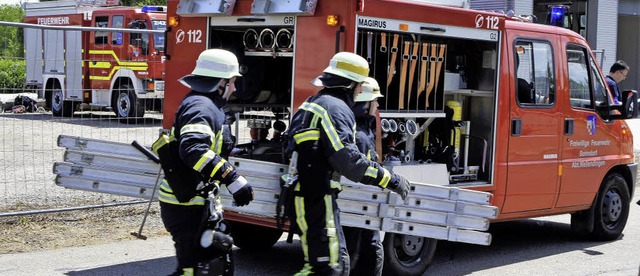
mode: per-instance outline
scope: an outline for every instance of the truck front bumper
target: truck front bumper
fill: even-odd
[[[632,199],[633,197],[635,188],[637,180],[638,168],[638,164],[636,163],[632,163],[634,164],[629,164],[627,165],[630,171],[631,175],[631,186],[630,195]]]

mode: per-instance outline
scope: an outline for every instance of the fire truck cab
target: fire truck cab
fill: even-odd
[[[61,27],[56,29],[25,28],[25,58],[27,62],[27,88],[38,91],[38,97],[46,99],[46,106],[51,109],[54,116],[71,117],[81,104],[87,104],[93,108],[105,108],[112,109],[118,117],[143,117],[146,108],[160,110],[164,93],[164,34],[127,32],[126,29],[134,29],[164,31],[166,23],[166,7],[146,6],[141,8],[113,6],[84,5],[75,1],[60,1],[56,2],[26,3],[24,23]],[[87,27],[93,29],[63,29],[66,27]]]
[[[578,232],[597,240],[612,240],[619,237],[625,227],[638,171],[634,159],[632,134],[623,119],[635,113],[636,91],[625,91],[623,104],[615,104],[594,55],[584,38],[570,30],[529,22],[523,17],[452,7],[451,1],[372,0],[345,1],[317,0],[275,1],[266,0],[209,1],[207,6],[196,0],[168,0],[167,89],[163,128],[171,129],[175,111],[188,90],[176,81],[190,73],[200,52],[210,48],[222,48],[233,52],[238,56],[243,77],[238,79],[236,98],[228,103],[226,110],[236,121],[234,135],[238,136],[239,157],[276,163],[282,162],[280,134],[286,131],[288,120],[302,102],[319,90],[309,82],[320,74],[333,54],[340,51],[355,52],[370,61],[370,75],[381,84],[379,151],[383,164],[413,181],[488,192],[493,196],[492,204],[500,210],[495,222],[560,214],[572,214],[571,227]],[[387,232],[385,242],[385,272],[394,275],[421,275],[430,264],[437,240]],[[269,247],[277,241],[283,231],[276,229],[274,219],[229,210],[224,217],[232,222],[232,232],[237,245],[243,248]]]

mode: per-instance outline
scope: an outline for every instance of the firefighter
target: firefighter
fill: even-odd
[[[340,52],[333,56],[323,74],[311,82],[323,88],[314,96],[306,100],[294,115],[291,122],[289,146],[285,152],[295,162],[298,173],[294,199],[295,205],[296,221],[305,258],[304,268],[296,275],[316,274],[321,275],[340,275],[349,273],[349,263],[344,236],[339,218],[339,209],[336,202],[337,195],[341,188],[339,182],[341,175],[353,181],[393,190],[405,199],[409,190],[409,183],[406,179],[387,170],[361,153],[354,142],[355,120],[354,115],[350,108],[354,105],[354,100],[369,72],[368,63],[364,58],[352,53]]]
[[[191,89],[181,103],[176,113],[174,125],[170,136],[165,135],[153,144],[153,148],[159,156],[166,177],[161,184],[159,194],[162,221],[173,239],[178,262],[176,272],[172,275],[191,275],[207,271],[198,271],[198,265],[220,270],[207,272],[212,275],[228,275],[233,273],[230,246],[228,252],[212,252],[199,246],[200,240],[209,210],[204,205],[207,192],[220,183],[225,184],[238,206],[244,206],[253,200],[253,190],[244,177],[239,175],[236,170],[224,157],[231,149],[223,149],[223,145],[229,145],[232,138],[228,132],[223,131],[225,116],[222,107],[235,89],[234,82],[240,76],[238,58],[229,51],[218,49],[209,49],[201,53],[197,59],[195,68],[192,73],[181,78],[180,82]]]
[[[380,231],[345,226],[344,230],[348,253],[350,260],[350,275],[382,275],[384,255],[380,233]],[[355,99],[355,103],[352,108],[356,121],[356,131],[355,142],[359,150],[370,160],[377,162],[379,161],[375,146],[375,136],[376,116],[378,105],[377,99],[383,96],[380,91],[380,87],[375,79],[367,77],[362,86],[362,91]]]

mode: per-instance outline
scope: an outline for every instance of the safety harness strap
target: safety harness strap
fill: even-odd
[[[388,77],[387,82],[387,86],[389,86],[392,80],[395,73],[395,64],[397,56],[398,48],[397,49],[398,44],[399,36],[398,34],[394,34],[394,37],[391,50],[391,60],[389,66]]]
[[[367,60],[370,65],[372,62],[372,49],[373,37],[373,33],[371,32],[367,32]]]
[[[421,97],[420,96],[425,89],[427,84],[427,67],[429,60],[428,51],[429,43],[422,43],[422,50],[420,58],[421,59],[420,74],[419,85],[417,93],[417,97]]]
[[[439,50],[436,62],[436,73],[435,86],[435,90],[437,90],[439,85],[438,84],[440,77],[441,69],[444,62],[444,58],[446,49],[446,44],[440,44],[439,46]]]
[[[405,40],[402,58],[402,65],[400,77],[399,96],[399,109],[404,109],[405,95],[406,78],[407,68],[409,58],[409,54],[411,46],[411,42]]]
[[[414,80],[415,70],[417,62],[417,59],[419,47],[419,43],[415,42],[413,42],[413,46],[412,53],[410,57],[411,60],[410,65],[409,77],[408,90],[407,102],[407,106],[410,106],[411,95],[412,93],[412,88]]]
[[[426,107],[429,107],[429,97],[433,89],[435,83],[434,80],[435,71],[436,59],[437,44],[433,43],[431,46],[430,57],[429,55],[430,62],[429,77],[428,84],[426,90],[427,92],[425,102],[426,100]]]

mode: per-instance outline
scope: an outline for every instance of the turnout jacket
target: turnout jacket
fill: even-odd
[[[224,100],[217,94],[211,93],[201,93],[192,91],[185,96],[176,113],[170,140],[174,141],[173,146],[177,145],[177,150],[170,151],[176,156],[171,156],[171,162],[180,162],[185,169],[180,171],[176,177],[177,181],[169,181],[170,177],[165,177],[159,192],[159,200],[163,202],[182,205],[202,205],[205,199],[198,195],[197,186],[207,182],[218,181],[228,185],[237,179],[238,175],[235,169],[222,155],[224,145],[233,144],[231,134],[224,130],[225,114],[221,108],[224,104]],[[165,175],[169,174],[165,169]],[[153,150],[156,150],[156,143]],[[225,154],[229,151],[224,150]]]
[[[375,147],[375,117],[371,116],[368,112],[366,106],[366,102],[359,102],[354,105],[353,110],[356,120],[356,134],[355,141],[358,148],[368,159],[374,161],[378,162],[378,156]]]
[[[286,153],[290,154],[295,149],[296,145],[302,142],[314,139],[318,140],[321,155],[312,158],[324,158],[332,171],[344,176],[353,181],[386,188],[391,179],[391,173],[379,164],[370,160],[360,152],[355,143],[355,118],[351,108],[353,104],[353,98],[349,97],[344,88],[325,88],[303,103],[293,117],[290,129],[290,141]],[[299,132],[309,128],[318,128],[317,134],[305,134]],[[299,152],[300,159],[304,152]]]

